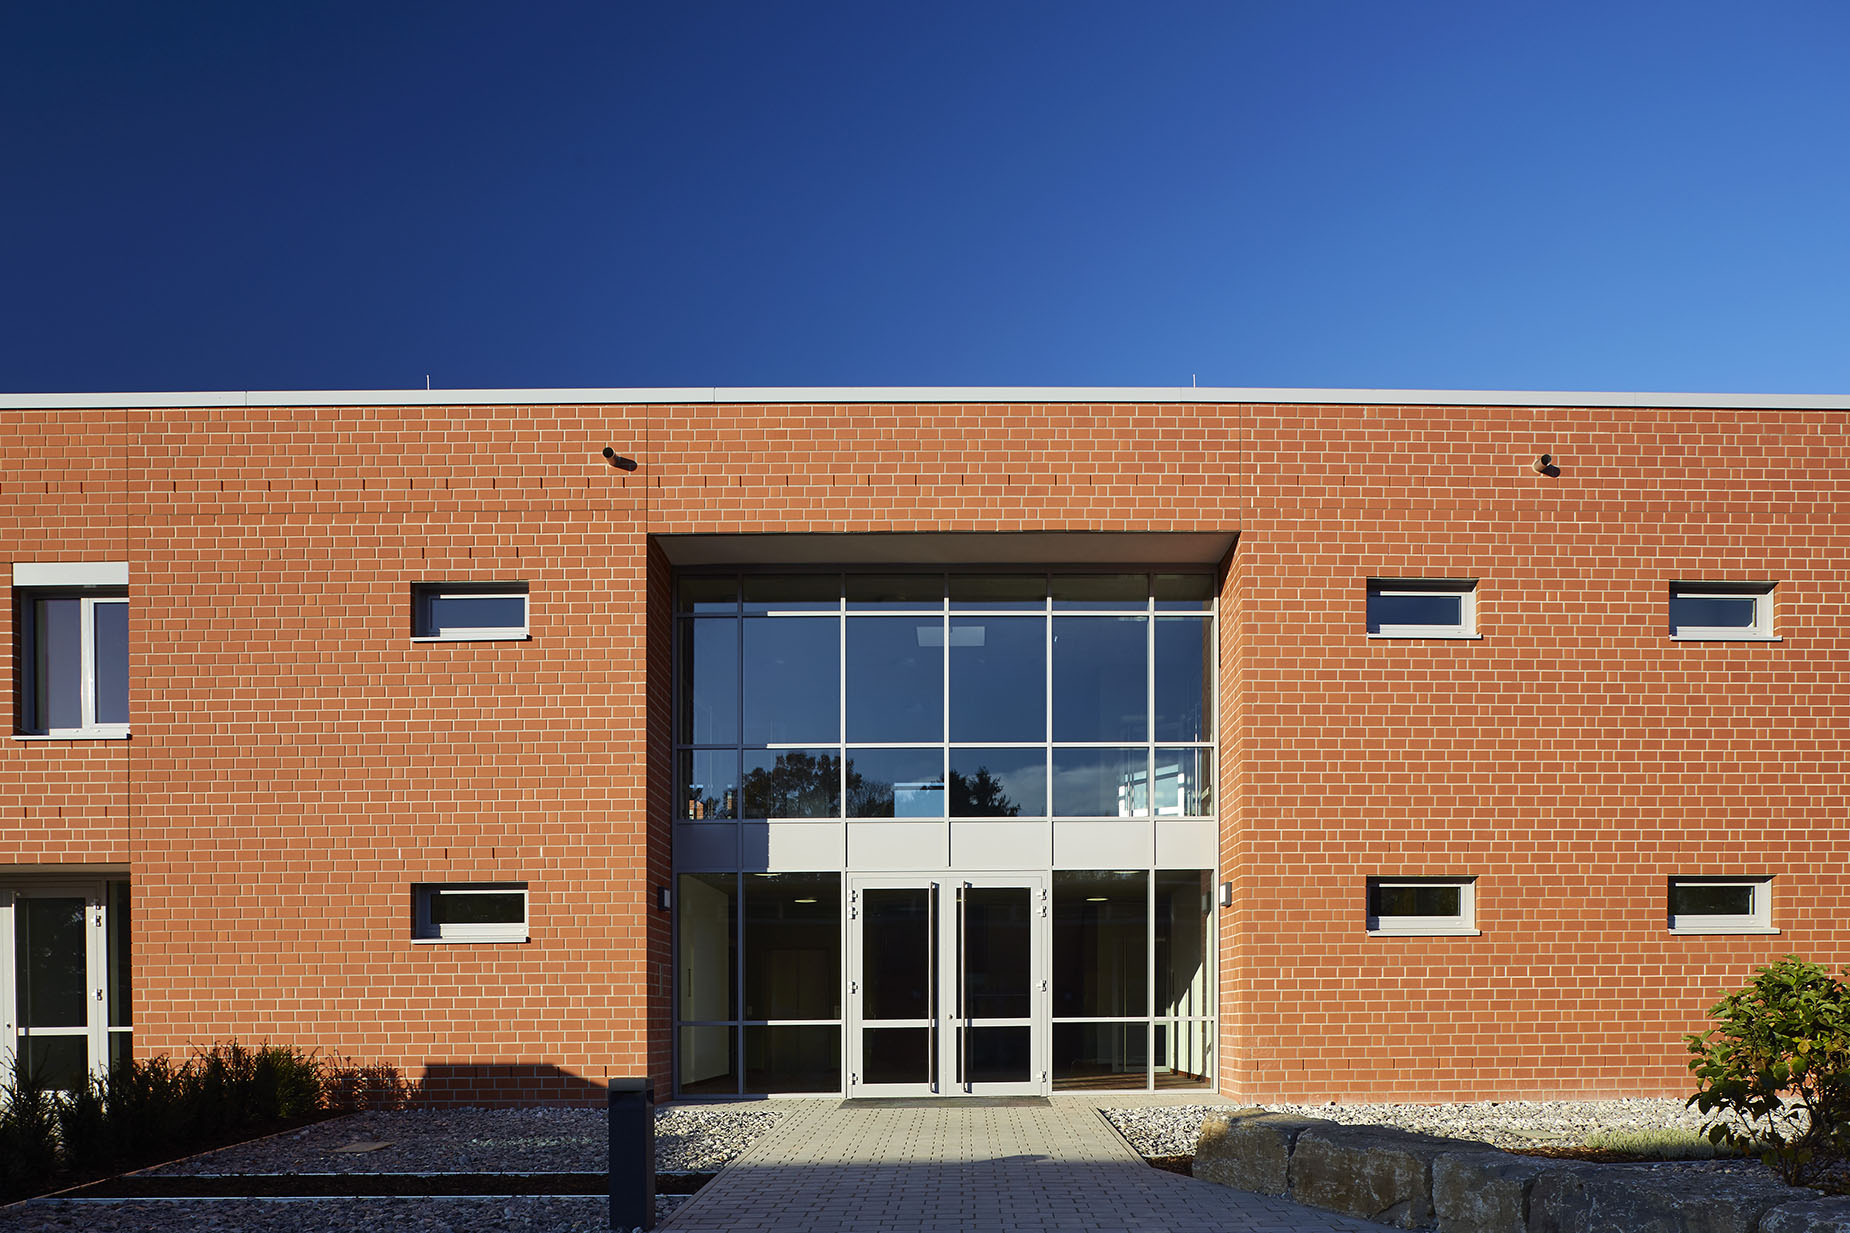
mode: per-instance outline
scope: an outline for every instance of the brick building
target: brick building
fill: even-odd
[[[0,402],[13,735],[0,749],[0,1044],[51,1078],[217,1039],[284,1041],[398,1065],[437,1099],[592,1099],[606,1076],[650,1072],[662,1091],[885,1093],[1208,1087],[1254,1099],[1440,1099],[1686,1091],[1681,1040],[1719,992],[1780,953],[1848,959],[1844,755],[1850,717],[1846,398],[1256,390],[849,390],[833,389],[4,396]]]

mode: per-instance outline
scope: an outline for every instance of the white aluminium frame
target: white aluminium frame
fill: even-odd
[[[528,884],[513,882],[478,883],[421,883],[414,886],[416,922],[413,941],[420,943],[508,942],[526,942],[530,940],[530,902]],[[433,921],[431,907],[433,899],[440,895],[518,895],[521,906],[520,922],[484,924],[446,924]]]
[[[1375,596],[1392,597],[1445,595],[1457,596],[1460,601],[1459,621],[1455,624],[1384,624],[1366,633],[1369,638],[1445,638],[1474,639],[1481,638],[1477,625],[1477,579],[1411,579],[1370,577],[1366,583],[1365,602]]]
[[[20,1040],[27,1034],[42,1037],[79,1037],[86,1041],[87,1072],[97,1076],[108,1074],[111,1032],[129,1033],[130,1027],[111,1029],[109,997],[109,882],[122,878],[48,881],[24,880],[0,884],[0,1023],[0,1079],[12,1077]],[[20,1021],[16,962],[16,914],[21,902],[34,898],[82,898],[85,902],[85,1024],[27,1030]]]
[[[531,612],[530,589],[523,583],[427,583],[414,586],[413,642],[525,640],[530,638]],[[431,606],[434,600],[515,599],[520,600],[522,620],[519,626],[437,627],[431,617]]]
[[[1475,876],[1383,876],[1367,878],[1367,931],[1370,936],[1398,937],[1417,936],[1480,936],[1475,920]],[[1397,916],[1379,915],[1374,911],[1378,890],[1411,887],[1443,887],[1459,889],[1459,911],[1455,916]]]
[[[1688,935],[1713,934],[1777,934],[1781,932],[1772,925],[1772,877],[1725,876],[1717,877],[1693,876],[1669,878],[1666,905],[1667,926],[1670,933]],[[1751,910],[1744,914],[1678,915],[1669,910],[1676,889],[1682,885],[1696,886],[1743,887],[1751,890]]]
[[[1773,625],[1775,583],[1726,583],[1687,581],[1672,581],[1669,590],[1669,604],[1681,599],[1751,600],[1753,604],[1754,620],[1749,626],[1669,626],[1669,635],[1673,640],[1694,641],[1778,641]]]
[[[102,723],[97,720],[97,679],[95,618],[97,604],[128,604],[130,597],[118,590],[102,593],[73,591],[67,588],[47,588],[19,589],[22,629],[22,709],[31,719],[30,726],[14,735],[27,739],[120,739],[130,736],[130,723]],[[42,722],[37,699],[42,684],[39,648],[43,636],[40,606],[44,601],[69,600],[79,602],[80,678],[80,726],[52,728]]]

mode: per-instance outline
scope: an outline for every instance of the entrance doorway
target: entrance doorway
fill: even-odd
[[[125,1060],[129,1051],[127,926],[128,883],[83,880],[71,882],[27,881],[0,884],[0,1078],[17,1073],[50,1088],[68,1090],[81,1086],[88,1075],[105,1073],[113,1062]]]
[[[851,876],[849,915],[850,951],[848,1027],[850,1096],[1033,1095],[1047,1092],[1045,1027],[1048,1015],[1046,960],[1047,889],[1043,875]]]

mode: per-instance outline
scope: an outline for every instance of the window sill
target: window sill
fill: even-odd
[[[412,636],[410,640],[415,643],[443,643],[509,641],[522,641],[531,640],[531,634],[525,631],[513,632],[501,633],[479,633],[464,635]]]
[[[415,945],[456,945],[526,943],[530,941],[530,936],[526,934],[519,935],[463,937],[415,937],[409,940]]]
[[[91,732],[66,732],[45,734],[41,733],[14,733],[11,738],[18,741],[87,741],[110,740],[129,740],[131,733],[124,731],[95,731]]]
[[[1715,925],[1717,926],[1671,927],[1666,931],[1673,936],[1778,936],[1783,931],[1777,927],[1752,925],[1730,926]]]
[[[1724,633],[1685,633],[1667,635],[1671,641],[1684,642],[1783,642],[1783,636],[1771,635]]]
[[[1368,929],[1367,936],[1374,938],[1445,937],[1474,937],[1481,936],[1481,930],[1473,928],[1451,927],[1453,928],[1436,927],[1427,929]]]
[[[1445,640],[1482,640],[1483,634],[1475,632],[1443,631],[1435,631],[1375,632],[1368,633],[1366,637],[1370,640],[1444,639]]]

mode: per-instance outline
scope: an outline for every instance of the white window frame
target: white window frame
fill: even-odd
[[[1671,877],[1668,881],[1665,904],[1667,925],[1670,933],[1684,935],[1747,934],[1777,935],[1780,931],[1772,925],[1772,877],[1716,876]],[[1679,885],[1747,887],[1753,891],[1753,907],[1747,914],[1705,915],[1676,915],[1670,911],[1671,898]]]
[[[1371,936],[1396,937],[1425,936],[1480,936],[1475,924],[1475,877],[1372,876],[1367,879],[1365,907],[1367,932]],[[1377,890],[1402,887],[1451,887],[1460,890],[1460,910],[1456,916],[1376,916],[1373,911]]]
[[[530,591],[525,583],[430,583],[413,586],[413,642],[526,640],[530,638]],[[429,614],[432,601],[446,599],[518,599],[522,606],[522,623],[518,626],[448,627],[437,632]]]
[[[415,920],[413,941],[418,943],[523,942],[530,941],[530,897],[527,883],[498,882],[494,883],[420,883],[413,886]],[[523,916],[520,922],[488,924],[445,924],[434,922],[431,917],[431,900],[438,894],[451,895],[484,894],[519,894]]]
[[[1437,638],[1478,639],[1476,594],[1477,579],[1411,579],[1371,577],[1366,581],[1364,623],[1366,629],[1366,602],[1374,596],[1455,595],[1461,600],[1458,624],[1381,625],[1377,630],[1368,632],[1367,637],[1378,639],[1401,638]]]
[[[1672,581],[1665,610],[1667,620],[1670,603],[1678,599],[1750,599],[1754,601],[1754,622],[1749,626],[1706,627],[1702,626],[1667,626],[1672,640],[1693,641],[1721,640],[1726,641],[1780,641],[1774,630],[1774,583],[1725,583],[1690,581]]]
[[[16,587],[15,615],[19,624],[21,677],[15,702],[19,710],[19,725],[14,734],[16,739],[124,739],[130,735],[130,723],[99,723],[96,718],[96,671],[95,612],[97,604],[128,604],[129,596],[116,587],[105,592],[75,591],[68,587]],[[37,643],[40,635],[38,605],[43,600],[78,600],[79,604],[80,677],[79,690],[81,723],[77,727],[53,728],[41,725],[35,698],[39,689]]]

